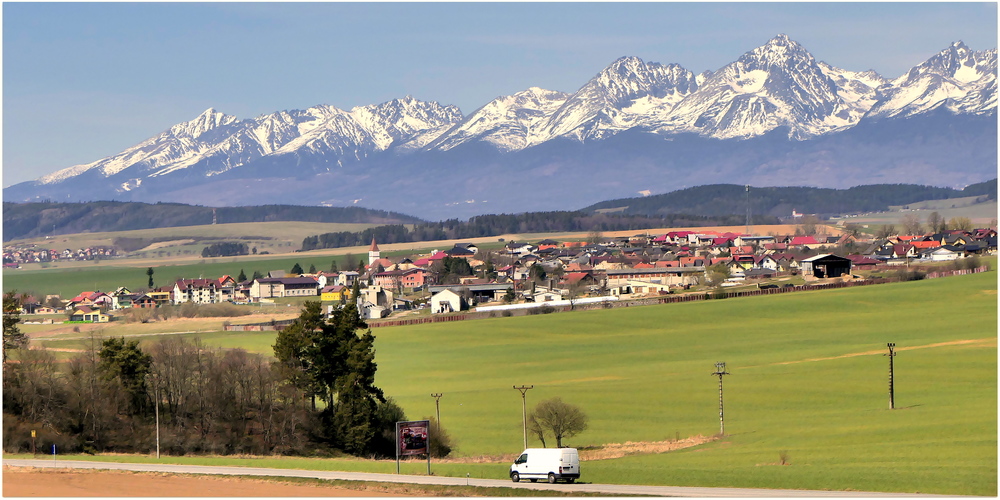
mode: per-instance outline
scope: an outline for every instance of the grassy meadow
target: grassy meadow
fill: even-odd
[[[258,246],[258,251],[268,251],[272,253],[293,251],[301,247],[302,240],[308,236],[330,232],[348,231],[355,232],[379,225],[360,223],[325,223],[290,221],[273,221],[267,222],[228,223],[108,232],[95,232],[68,234],[51,237],[43,237],[9,241],[8,244],[33,244],[46,248],[68,248],[75,249],[96,246],[111,246],[116,238],[156,239],[171,238],[157,244],[146,252],[155,254],[159,249],[170,253],[180,255],[186,250],[199,256],[204,245],[195,243],[204,240],[241,239],[251,246]]]
[[[521,397],[514,385],[534,385],[527,393],[528,410],[543,399],[557,396],[580,407],[590,416],[590,427],[564,444],[580,448],[632,441],[656,441],[719,433],[718,378],[712,375],[715,362],[725,361],[730,375],[725,376],[725,437],[680,451],[584,462],[582,479],[589,482],[997,495],[997,273],[989,273],[904,283],[759,297],[375,329],[378,370],[376,383],[401,404],[411,420],[434,415],[432,392],[441,392],[441,423],[455,441],[455,457],[496,457],[486,463],[434,462],[436,475],[506,478],[507,466],[499,456],[512,456],[522,450]],[[395,462],[341,459],[164,457],[164,462],[395,472]],[[197,334],[207,345],[244,348],[270,356],[274,333]],[[886,342],[895,342],[895,410],[888,409]],[[423,474],[422,462],[404,464],[404,473]],[[141,461],[144,457],[103,457],[100,459]],[[70,340],[48,344],[66,347]],[[529,436],[529,446],[541,444]],[[789,465],[779,465],[782,453]]]

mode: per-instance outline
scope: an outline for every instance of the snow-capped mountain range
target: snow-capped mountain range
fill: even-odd
[[[803,46],[781,34],[716,71],[696,74],[676,64],[661,64],[627,56],[615,61],[572,94],[535,87],[495,99],[466,116],[457,107],[407,98],[344,110],[329,105],[279,112],[244,120],[210,109],[114,156],[75,166],[3,190],[6,201],[97,199],[194,202],[207,205],[258,204],[292,200],[301,204],[346,204],[360,200],[388,202],[377,208],[407,211],[399,196],[405,192],[443,210],[454,202],[477,203],[462,195],[491,192],[476,183],[503,180],[504,188],[524,191],[526,175],[558,176],[562,185],[579,185],[582,180],[567,181],[566,177],[601,175],[593,160],[606,155],[605,168],[632,168],[650,177],[663,173],[681,182],[692,176],[676,174],[677,148],[748,148],[750,144],[766,144],[778,150],[735,166],[733,158],[694,159],[688,167],[708,176],[702,183],[736,180],[746,182],[774,177],[775,162],[789,150],[803,150],[802,144],[828,139],[863,125],[898,127],[898,121],[925,117],[924,123],[984,118],[993,125],[992,164],[985,166],[996,174],[995,138],[997,50],[973,51],[958,41],[892,81],[872,71],[856,72],[837,68],[815,59]],[[956,169],[942,164],[929,165],[925,162],[897,175],[874,175],[875,180],[950,185],[983,180],[973,175],[931,179]],[[616,189],[603,198],[661,186],[665,190],[684,186],[640,180],[601,182]],[[783,184],[828,184],[822,187],[842,187],[821,175],[799,172]],[[542,208],[500,204],[501,195],[488,207],[478,206],[465,212],[508,212]],[[212,200],[206,194],[237,178],[248,194],[216,189]],[[428,173],[453,175],[447,189]],[[627,144],[630,148],[617,165],[608,148],[619,151]],[[324,192],[292,195],[286,191],[321,187]],[[982,161],[990,162],[990,144],[980,142]],[[674,150],[645,153],[632,149],[638,140],[645,148]],[[803,158],[800,170],[816,163]],[[740,179],[710,177],[735,173]],[[446,199],[432,193],[445,188]]]

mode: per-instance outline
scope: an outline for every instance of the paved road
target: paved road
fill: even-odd
[[[3,465],[30,467],[98,469],[198,474],[299,477],[341,480],[462,486],[503,487],[542,490],[574,491],[604,494],[697,497],[926,497],[943,495],[898,494],[892,493],[832,491],[689,487],[595,484],[555,484],[522,482],[517,484],[507,480],[389,474],[244,467],[200,466],[164,464],[147,464],[52,460],[4,459]]]

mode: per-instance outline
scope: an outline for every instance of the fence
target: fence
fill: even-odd
[[[989,266],[984,265],[975,268],[945,271],[940,271],[930,272],[924,277],[928,279],[960,275],[965,275],[989,271]]]

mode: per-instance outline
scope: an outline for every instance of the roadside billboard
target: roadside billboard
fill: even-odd
[[[397,422],[396,426],[397,446],[398,456],[404,456],[428,454],[429,450],[429,420]]]

